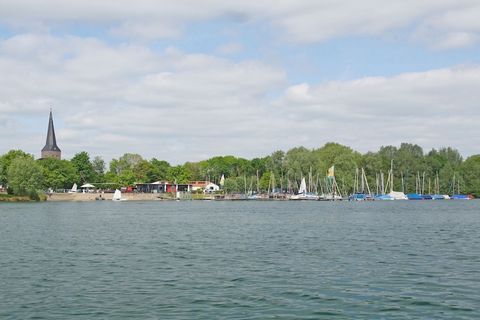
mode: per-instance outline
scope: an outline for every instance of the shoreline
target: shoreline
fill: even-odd
[[[112,201],[113,193],[53,193],[50,195],[48,195],[46,201],[53,202],[74,202],[101,201],[103,200],[108,201]],[[177,200],[172,194],[146,193],[122,193],[122,199],[129,201],[173,201]],[[201,201],[208,200],[219,200],[218,198],[212,195],[192,195],[182,198],[178,200],[195,200]]]

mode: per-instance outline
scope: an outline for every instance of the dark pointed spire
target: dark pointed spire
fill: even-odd
[[[49,121],[47,134],[46,143],[43,149],[42,150],[42,158],[52,157],[59,158],[60,158],[61,154],[61,151],[57,145],[54,127],[52,112],[51,108],[50,110]]]

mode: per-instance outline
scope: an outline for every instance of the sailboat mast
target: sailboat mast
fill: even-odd
[[[380,174],[381,182],[381,187],[382,195],[386,194],[385,193],[384,175],[383,171],[382,170]]]
[[[421,192],[422,190],[421,194],[424,194],[425,192],[424,193],[425,189],[425,170],[422,175],[422,188]]]
[[[390,186],[390,191],[392,194],[393,190],[393,158],[391,161],[390,176],[391,174],[390,183],[391,183]]]
[[[361,172],[361,192],[364,193],[365,193],[365,187],[364,174],[364,170],[362,167]]]
[[[401,180],[402,192],[406,193],[405,192],[405,187],[404,178],[404,174],[402,170],[401,175]]]
[[[455,172],[453,176],[452,187],[453,187],[452,194],[453,196],[455,193],[455,187],[456,179]]]

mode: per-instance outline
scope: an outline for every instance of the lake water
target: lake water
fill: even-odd
[[[380,202],[367,203],[289,202],[103,202],[84,203],[54,203],[0,204],[0,319],[354,319],[480,319],[480,201]]]

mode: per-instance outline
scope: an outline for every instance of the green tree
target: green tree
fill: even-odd
[[[269,172],[265,172],[261,177],[259,182],[260,190],[263,191],[268,191],[269,187],[271,192],[272,190],[272,186],[270,185],[271,177],[271,173]]]
[[[460,191],[463,193],[472,194],[476,197],[480,197],[480,155],[475,155],[468,158],[462,163],[460,172],[464,182],[463,190]]]
[[[142,159],[142,160],[137,163],[133,166],[132,171],[134,173],[135,177],[135,181],[139,183],[143,183],[148,182],[148,173],[151,172],[152,167],[150,162]]]
[[[109,172],[105,176],[105,181],[109,183],[116,183],[122,186],[128,186],[132,185],[136,182],[145,182],[148,178],[147,174],[150,169],[150,164],[146,161],[138,154],[126,153],[118,159],[112,159],[109,168]]]
[[[294,184],[299,184],[302,177],[306,176],[310,173],[310,169],[316,169],[317,164],[313,163],[315,158],[311,151],[304,147],[297,147],[291,149],[287,151],[284,158],[285,172],[289,180],[294,181]]]
[[[191,180],[201,180],[205,179],[205,177],[202,173],[202,170],[200,164],[197,162],[186,162],[184,165],[185,169],[191,173]]]
[[[74,183],[79,182],[79,176],[77,171],[73,164],[69,161],[65,160],[61,160],[53,158],[44,158],[46,159],[39,160],[38,163],[42,169],[43,179],[43,189],[53,188],[54,189],[70,189]]]
[[[17,157],[12,160],[7,173],[9,188],[14,195],[25,196],[29,196],[33,199],[38,199],[38,190],[41,189],[43,180],[42,169],[38,163],[31,157]]]
[[[448,163],[444,166],[443,166],[439,173],[440,187],[440,193],[445,194],[451,194],[453,191],[453,187],[452,183],[454,174],[455,174],[455,170],[454,169],[450,163]]]
[[[95,177],[93,167],[88,153],[84,151],[83,151],[76,154],[75,155],[71,160],[71,162],[76,169],[79,175],[80,179],[80,183],[93,182],[93,181]]]
[[[105,182],[105,167],[106,169],[105,161],[99,156],[95,156],[93,160],[91,161],[93,172],[94,178],[91,180],[96,183],[101,183]]]
[[[149,182],[153,182],[162,180],[166,180],[167,178],[168,171],[170,167],[170,164],[166,161],[153,158],[150,162],[150,167],[148,172],[147,173],[147,177]]]
[[[191,179],[191,174],[184,166],[180,165],[172,167],[170,167],[167,176],[168,180],[173,183],[188,183]]]
[[[322,148],[313,151],[313,160],[316,165],[318,177],[322,178],[325,177],[327,171],[331,166],[335,166],[335,174],[337,183],[340,188],[342,193],[349,193],[352,191],[354,182],[354,177],[356,169],[360,167],[362,163],[362,158],[361,154],[346,146],[336,143],[330,143],[325,144]],[[314,169],[312,174],[315,174]]]
[[[8,182],[8,170],[12,161],[17,158],[21,157],[22,158],[29,158],[33,159],[32,155],[28,154],[21,150],[10,150],[10,151],[0,157],[0,185],[6,185]]]
[[[117,175],[115,180],[118,185],[122,187],[132,186],[137,182],[136,179],[135,173],[131,170],[129,169],[125,169],[118,175]]]
[[[234,177],[230,177],[232,178],[226,178],[225,181],[223,188],[223,191],[224,189],[226,193],[235,193],[240,192],[240,188],[241,189],[238,184],[238,179]]]

